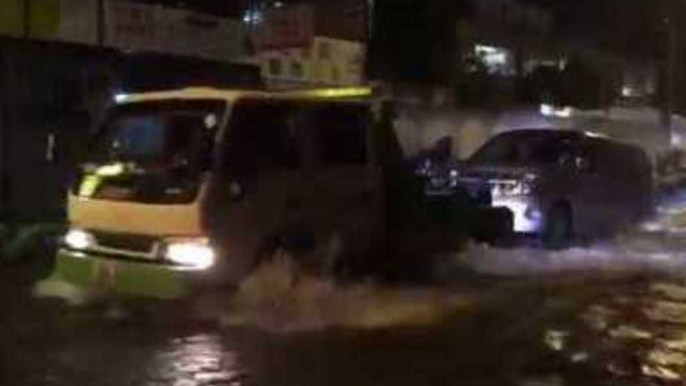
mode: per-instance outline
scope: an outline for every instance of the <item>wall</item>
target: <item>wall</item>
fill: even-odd
[[[435,145],[436,141],[446,136],[452,137],[456,156],[463,159],[470,156],[491,137],[497,134],[516,129],[558,128],[591,131],[606,135],[614,139],[632,143],[642,148],[654,157],[668,148],[670,140],[686,142],[686,125],[681,117],[675,117],[673,130],[676,138],[671,138],[659,125],[660,111],[649,108],[629,108],[615,107],[608,110],[586,111],[575,111],[571,118],[549,118],[541,115],[539,106],[523,106],[499,111],[477,110],[462,110],[400,103],[396,107],[397,116],[396,127],[400,141],[407,155],[411,155]]]
[[[248,55],[246,44],[247,36],[241,21],[226,19],[179,9],[118,1],[106,1],[105,6],[105,38],[103,45],[129,51],[145,51],[186,56],[228,62],[245,60]]]
[[[177,55],[226,62],[248,62],[252,53],[249,48],[248,39],[242,20],[223,18],[187,10],[119,0],[103,0],[102,15],[97,0],[1,0],[0,5],[0,36],[28,38],[38,40],[110,47],[129,52],[150,52]]]

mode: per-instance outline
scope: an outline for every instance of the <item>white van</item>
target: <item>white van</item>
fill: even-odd
[[[121,96],[99,131],[70,193],[68,210],[70,229],[59,252],[55,277],[77,284],[101,285],[125,294],[165,297],[175,297],[205,283],[238,283],[258,262],[280,248],[312,250],[326,248],[329,255],[361,254],[375,246],[384,233],[383,168],[372,131],[368,89],[361,88],[285,93],[249,92],[196,88],[175,91]]]

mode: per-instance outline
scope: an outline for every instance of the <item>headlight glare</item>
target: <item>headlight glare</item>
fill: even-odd
[[[68,247],[75,250],[85,250],[91,247],[95,244],[95,240],[93,236],[89,233],[85,231],[77,229],[70,229],[64,237],[64,241],[67,246]]]
[[[535,179],[528,179],[517,180],[516,182],[512,182],[497,184],[494,188],[493,192],[494,196],[503,196],[507,197],[516,196],[526,196],[532,194],[534,190],[535,184]]]
[[[198,269],[207,269],[214,265],[216,257],[216,253],[205,239],[199,239],[197,240],[171,240],[166,243],[165,258],[171,262],[186,267]]]

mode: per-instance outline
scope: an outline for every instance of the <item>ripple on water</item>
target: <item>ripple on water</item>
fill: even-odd
[[[173,384],[189,386],[220,385],[241,385],[245,376],[245,372],[236,353],[225,347],[219,335],[211,334],[200,334],[185,338],[172,340],[167,347],[160,352],[155,359],[151,371],[158,380],[173,380]]]

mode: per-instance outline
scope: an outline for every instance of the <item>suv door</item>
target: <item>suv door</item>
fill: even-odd
[[[586,142],[583,153],[584,164],[578,168],[582,190],[581,196],[578,202],[577,210],[584,219],[584,228],[580,231],[585,235],[591,237],[606,237],[612,234],[616,225],[619,220],[617,216],[617,209],[620,205],[617,199],[617,193],[623,189],[617,185],[617,178],[614,166],[615,162],[612,158],[612,153],[607,144],[595,140]]]
[[[283,232],[301,219],[303,198],[302,171],[302,145],[299,121],[299,108],[294,104],[287,102],[255,99],[239,101],[234,105],[222,143],[219,171],[210,200],[208,215],[213,237],[231,264],[227,268],[232,277],[240,278],[253,266],[258,255],[270,247]]]
[[[322,103],[310,105],[307,110],[309,135],[312,142],[312,169],[307,173],[308,197],[307,204],[311,218],[318,231],[318,239],[322,242],[334,243],[345,252],[367,252],[380,231],[383,215],[381,206],[382,200],[381,184],[378,171],[374,166],[371,145],[371,117],[367,105],[348,103]]]

